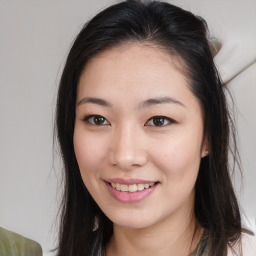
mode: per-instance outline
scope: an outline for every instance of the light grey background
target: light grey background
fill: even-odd
[[[106,0],[96,1],[83,0],[79,1],[55,0],[0,0],[0,115],[1,119],[0,134],[0,226],[22,234],[40,242],[43,247],[45,255],[54,247],[56,236],[54,225],[57,208],[57,178],[59,174],[58,160],[55,160],[55,170],[53,170],[53,126],[55,102],[58,83],[68,49],[74,37],[79,31],[85,22],[100,10],[114,2]],[[240,176],[236,180],[236,189],[241,200],[241,205],[248,216],[256,216],[256,205],[255,201],[256,191],[256,158],[255,154],[256,134],[256,63],[249,65],[256,57],[256,1],[232,0],[212,1],[200,0],[170,1],[203,16],[208,22],[212,33],[223,41],[223,48],[216,58],[216,62],[224,78],[228,80],[243,69],[246,69],[235,77],[228,85],[233,91],[238,111],[238,118],[239,146],[242,158],[244,175],[244,185],[241,191]]]

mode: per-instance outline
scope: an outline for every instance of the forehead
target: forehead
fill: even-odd
[[[177,84],[189,85],[189,81],[182,71],[184,65],[177,55],[172,55],[156,46],[134,43],[129,43],[111,48],[99,53],[87,62],[81,74],[78,87],[78,93],[82,91],[89,91],[93,90],[96,92],[99,88],[101,91],[113,89],[120,90],[126,87],[132,88],[133,86],[141,90],[156,90],[166,87],[171,88],[171,85]]]
[[[180,62],[177,61],[177,58],[158,49],[134,44],[117,47],[107,50],[90,59],[82,73],[79,81],[77,95],[77,104],[87,98],[93,98],[102,99],[110,105],[117,111],[124,113],[136,110],[139,105],[143,102],[147,102],[149,99],[170,98],[184,105],[188,115],[195,115],[199,114],[201,117],[203,112],[200,103],[198,99],[191,90],[187,77],[179,69]],[[172,108],[177,105],[173,104]]]
[[[86,65],[81,75],[78,86],[77,97],[78,102],[84,97],[96,97],[104,98],[110,101],[129,104],[138,101],[143,101],[150,98],[163,97],[168,97],[175,98],[179,101],[183,102],[192,101],[197,101],[197,99],[191,91],[187,77],[180,70],[181,62],[178,58],[155,46],[140,44],[130,43],[108,49],[91,58]]]

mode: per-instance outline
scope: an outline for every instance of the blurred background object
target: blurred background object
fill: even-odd
[[[2,228],[0,226],[0,255],[3,256],[42,256],[42,249],[40,245],[36,242],[30,239],[24,237],[18,234]]]

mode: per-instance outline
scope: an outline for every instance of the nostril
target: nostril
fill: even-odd
[[[148,160],[146,152],[128,152],[122,151],[120,152],[116,152],[118,153],[113,152],[110,157],[110,161],[113,166],[118,167],[125,170],[129,170],[143,166],[147,163]]]

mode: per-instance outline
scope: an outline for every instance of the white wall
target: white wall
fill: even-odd
[[[0,135],[0,153],[1,157],[0,166],[0,226],[15,231],[40,242],[45,252],[53,248],[54,244],[53,238],[55,233],[52,227],[56,213],[56,198],[58,169],[53,170],[53,156],[52,147],[54,108],[58,81],[68,49],[74,37],[78,33],[84,22],[113,1],[104,0],[98,1],[39,0],[35,1],[30,0],[0,0],[0,114],[1,118]],[[231,44],[229,54],[218,60],[218,64],[224,76],[231,75],[234,63],[240,63],[243,56],[256,56],[256,51],[253,45],[256,41],[256,1],[200,1],[190,0],[184,1],[171,1],[203,16],[209,23],[210,27],[218,37]],[[244,192],[241,196],[241,205],[249,215],[256,216],[256,205],[255,201],[256,189],[255,183],[256,177],[255,167],[256,163],[255,151],[256,109],[255,97],[256,93],[256,64],[253,64],[228,84],[234,92],[239,113],[238,124],[242,159],[244,167]]]

